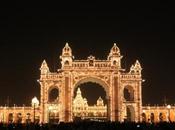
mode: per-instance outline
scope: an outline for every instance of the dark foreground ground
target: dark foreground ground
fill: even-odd
[[[153,124],[155,123],[125,123],[107,122],[78,122],[76,123],[69,123],[51,124],[2,124],[1,122],[0,126],[0,130],[175,130],[175,123],[173,122],[169,123],[165,122],[159,123]]]

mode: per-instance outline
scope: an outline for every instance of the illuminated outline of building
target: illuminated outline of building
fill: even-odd
[[[108,120],[113,121],[122,121],[126,120],[133,121],[150,121],[154,122],[165,121],[175,121],[175,106],[142,106],[142,84],[143,80],[141,74],[142,68],[138,60],[136,60],[135,64],[131,65],[129,72],[126,72],[121,66],[121,62],[122,56],[120,55],[120,51],[115,42],[106,60],[97,60],[94,56],[90,56],[85,60],[74,60],[70,46],[69,46],[67,42],[62,51],[62,55],[60,56],[61,62],[62,67],[56,72],[50,72],[49,68],[45,60],[43,62],[40,69],[41,71],[40,79],[38,81],[40,84],[40,104],[35,109],[31,106],[27,107],[23,106],[24,107],[10,107],[6,106],[4,107],[0,107],[0,122],[25,122],[29,120],[32,121],[35,119],[43,123],[47,123],[52,116],[56,120],[64,122],[72,122],[75,115],[73,104],[74,90],[81,84],[89,82],[93,82],[98,84],[105,90],[107,99],[107,106],[106,116]],[[56,101],[52,102],[49,101],[49,92],[56,88],[59,92],[59,96]],[[34,109],[35,111],[35,118],[34,115]]]

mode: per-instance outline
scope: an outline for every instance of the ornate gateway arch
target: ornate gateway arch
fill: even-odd
[[[58,119],[60,121],[68,122],[73,121],[73,106],[74,90],[81,84],[88,82],[93,82],[98,84],[103,87],[106,93],[107,103],[107,119],[111,121],[122,121],[126,120],[135,121],[140,121],[142,112],[142,104],[141,85],[142,81],[141,72],[142,69],[138,61],[132,65],[129,72],[125,72],[125,71],[121,66],[121,62],[122,56],[120,55],[120,51],[115,42],[106,60],[97,60],[94,56],[90,56],[85,60],[75,60],[72,54],[72,51],[67,42],[62,51],[62,55],[60,56],[61,62],[62,67],[56,72],[50,72],[49,68],[45,60],[43,62],[40,69],[41,73],[39,83],[40,81],[41,88],[40,95],[41,93],[40,104],[40,121],[45,123],[49,122],[50,117],[54,114],[54,118]],[[49,95],[53,88],[57,90],[57,97],[54,101],[50,99]]]
[[[94,56],[90,56],[85,60],[75,60],[72,55],[72,51],[68,44],[66,44],[62,51],[62,55],[60,56],[61,62],[61,69],[58,69],[57,72],[50,72],[49,68],[45,60],[43,62],[40,69],[41,71],[40,79],[38,80],[40,84],[40,104],[35,96],[32,100],[31,106],[18,106],[14,105],[13,107],[6,105],[0,108],[0,123],[7,123],[11,122],[16,123],[28,123],[32,122],[49,123],[56,123],[59,121],[65,122],[69,122],[78,119],[98,119],[114,121],[139,121],[150,122],[175,121],[175,105],[151,106],[142,106],[142,96],[141,92],[142,86],[142,80],[141,71],[142,69],[140,63],[136,60],[135,64],[131,65],[130,69],[127,73],[121,66],[121,58],[120,51],[118,47],[114,44],[106,60],[97,60]],[[96,104],[89,107],[87,99],[82,96],[80,87],[83,87],[86,82],[91,82],[89,87],[95,83],[95,86],[103,88],[106,96],[106,102],[103,102],[103,97],[99,97]],[[92,93],[97,95],[94,90]]]

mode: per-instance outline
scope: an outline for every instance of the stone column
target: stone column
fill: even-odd
[[[113,103],[111,104],[115,106],[112,108],[114,108],[113,112],[114,110],[113,115],[114,113],[113,117],[114,115],[113,119],[114,118],[113,120],[115,121],[119,121],[119,114],[120,116],[119,109],[119,91],[118,86],[119,88],[118,83],[118,77],[116,76],[115,75],[113,80],[114,80],[113,90],[114,92]]]
[[[111,118],[111,112],[110,108],[111,102],[109,95],[107,98],[107,120],[110,121],[111,120],[110,116]]]
[[[69,122],[70,114],[70,107],[69,109],[70,105],[69,107],[70,99],[70,90],[69,89],[70,85],[69,87],[70,82],[69,81],[69,77],[67,77],[69,76],[65,77],[65,122]]]
[[[42,81],[40,81],[40,112],[41,110],[40,117],[40,123],[44,123],[44,99],[45,93],[44,95],[44,90],[45,86],[44,88],[44,82]]]

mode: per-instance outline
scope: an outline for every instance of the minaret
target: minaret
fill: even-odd
[[[135,64],[130,67],[130,73],[139,74],[141,74],[142,68],[139,61],[137,59],[135,63]]]
[[[108,60],[112,61],[111,62],[111,66],[115,66],[116,67],[121,68],[121,60],[122,56],[120,54],[120,50],[117,46],[115,42],[113,46],[114,47],[112,47],[108,56]]]
[[[45,60],[44,60],[41,65],[40,69],[41,73],[41,75],[45,75],[49,73],[50,73],[49,67],[48,66]]]
[[[63,68],[66,66],[72,66],[72,59],[73,61],[72,51],[68,43],[67,42],[65,46],[62,50],[62,55],[60,56],[62,67]]]

